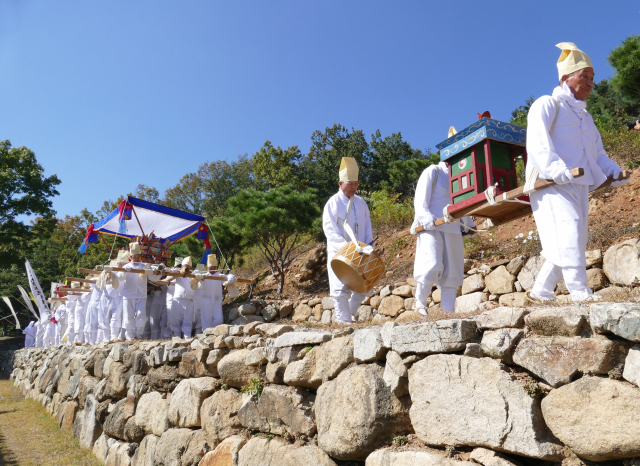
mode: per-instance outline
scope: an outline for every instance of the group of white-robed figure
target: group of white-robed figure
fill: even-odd
[[[572,43],[557,44],[562,51],[557,63],[559,84],[550,96],[544,96],[536,100],[529,110],[526,145],[528,157],[526,172],[528,185],[539,179],[552,179],[556,185],[530,193],[531,205],[542,246],[542,252],[545,262],[528,297],[530,301],[541,302],[553,299],[557,285],[563,278],[574,302],[597,299],[587,284],[586,251],[588,235],[588,193],[596,189],[609,177],[620,180],[611,184],[615,187],[624,184],[620,167],[606,155],[599,132],[586,108],[586,100],[593,87],[594,71],[589,57]],[[414,199],[415,214],[412,235],[419,225],[425,229],[418,233],[414,266],[416,309],[422,315],[427,315],[427,300],[436,285],[441,291],[441,312],[454,312],[457,292],[464,280],[464,246],[462,235],[474,224],[469,217],[435,227],[434,220],[443,217],[443,210],[450,202],[449,169],[445,162],[425,168],[418,181]],[[331,270],[331,259],[351,238],[343,226],[347,222],[358,241],[371,245],[373,240],[370,216],[366,202],[355,194],[358,187],[358,169],[355,159],[344,157],[339,172],[339,191],[328,200],[323,213],[323,227],[327,240],[329,285],[338,323],[355,322],[358,307],[367,296],[350,291]],[[583,167],[585,176],[574,178],[569,170]]]
[[[223,287],[236,281],[234,274],[220,274],[215,254],[208,255],[206,270],[203,263],[197,265],[195,277],[181,277],[161,279],[161,275],[154,275],[150,264],[142,262],[140,243],[131,243],[129,251],[124,250],[118,251],[118,257],[112,261],[90,286],[90,292],[68,292],[67,301],[52,309],[52,318],[38,329],[33,322],[25,330],[25,346],[45,347],[62,344],[96,344],[105,341],[119,341],[139,339],[168,339],[174,337],[188,338],[207,329],[223,323]],[[165,268],[166,271],[187,274],[192,272],[191,257],[182,258],[176,257],[174,268]],[[117,268],[144,270],[143,274],[111,270]],[[223,277],[227,280],[205,280],[209,276]],[[156,290],[148,291],[148,281],[155,285]],[[73,282],[71,288],[80,288],[80,283]]]

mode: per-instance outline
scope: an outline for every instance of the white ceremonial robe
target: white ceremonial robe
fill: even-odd
[[[143,336],[144,330],[147,320],[146,308],[147,292],[147,279],[145,274],[131,273],[125,272],[123,292],[123,324],[126,340],[141,339]],[[143,270],[145,263],[134,263],[130,262],[123,267],[128,270],[135,269]]]
[[[336,317],[338,323],[354,322],[358,308],[366,296],[351,291],[340,281],[331,268],[331,260],[342,247],[350,240],[344,230],[344,223],[347,213],[349,198],[340,190],[331,197],[324,207],[323,216],[323,228],[327,241],[328,264],[327,269],[329,277],[330,293],[333,298]],[[353,203],[347,221],[358,241],[369,245],[373,240],[369,209],[366,203],[361,197],[354,195]]]
[[[149,319],[150,329],[150,339],[155,340],[160,339],[162,335],[162,315],[166,305],[166,291],[167,285],[161,287],[161,290],[152,291],[151,300],[151,306]]]
[[[36,336],[37,332],[37,328],[35,326],[35,321],[31,321],[28,325],[22,332],[25,336],[25,348],[32,347],[35,345]]]
[[[528,162],[539,171],[538,179],[552,179],[569,169],[584,168],[584,175],[567,184],[557,185],[530,193],[531,205],[542,245],[542,254],[547,261],[534,286],[533,293],[543,299],[551,298],[560,276],[564,276],[568,288],[574,301],[583,301],[593,292],[587,287],[586,272],[586,247],[588,239],[588,193],[598,187],[610,176],[616,176],[622,169],[607,156],[602,144],[601,136],[586,108],[586,103],[575,99],[566,83],[554,89],[553,96],[544,96],[536,100],[529,110],[527,132],[527,146]],[[552,129],[556,108],[558,113],[555,124]]]
[[[91,344],[95,344],[97,339],[99,327],[99,320],[101,312],[101,299],[104,292],[94,284],[90,284],[91,290],[89,303],[87,309],[85,320],[85,342]]]
[[[169,322],[174,336],[180,337],[181,331],[185,338],[190,338],[192,333],[192,327],[194,316],[194,291],[190,285],[191,278],[179,277],[175,279],[176,284],[172,302],[172,315],[169,316]]]
[[[222,308],[223,296],[223,282],[214,280],[203,280],[201,290],[201,326],[202,330],[215,327],[223,323],[223,312]],[[223,275],[218,272],[211,273],[207,272],[206,276],[214,276],[225,277],[230,284],[236,282],[236,277],[232,274]]]
[[[174,314],[172,309],[173,301],[173,296],[175,292],[175,282],[171,281],[167,286],[166,295],[166,305],[163,314],[164,317],[161,325],[162,329],[161,338],[167,339],[173,336],[180,336],[173,334],[173,329],[171,325],[171,320]]]
[[[67,311],[67,328],[66,332],[67,336],[67,340],[63,343],[68,346],[73,344],[75,340],[75,325],[76,307],[81,296],[69,294],[68,293],[66,305]]]
[[[101,298],[101,302],[98,337],[98,342],[105,341],[112,341],[118,339],[123,328],[123,300],[122,291],[124,287],[125,272],[113,272],[119,282],[116,289],[109,283],[106,284]]]
[[[58,323],[56,327],[56,338],[55,336],[56,345],[60,345],[62,343],[61,341],[64,336],[67,329],[68,321],[68,310],[65,304],[63,303],[56,309],[55,313],[55,317]]]
[[[74,316],[74,328],[75,338],[73,343],[77,342],[81,344],[87,342],[85,338],[85,324],[87,311],[91,297],[91,293],[82,293],[76,301]]]
[[[414,226],[423,225],[432,228],[418,233],[416,252],[414,264],[414,278],[418,284],[416,290],[417,308],[426,308],[426,303],[434,285],[441,289],[441,308],[443,312],[454,312],[457,293],[457,288],[462,285],[464,277],[464,243],[462,237],[462,226],[458,223],[454,222],[437,226],[430,226],[434,221],[443,217],[444,208],[450,204],[449,169],[445,161],[425,168],[418,181],[414,199],[415,216],[414,221]],[[461,222],[469,226],[473,226],[472,220],[468,217],[464,217]],[[438,169],[438,176],[434,187],[436,171]]]

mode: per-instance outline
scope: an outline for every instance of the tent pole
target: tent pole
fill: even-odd
[[[99,235],[102,240],[105,244],[110,254],[110,258],[113,258],[113,254],[112,249],[111,249],[106,241],[103,236],[101,232],[98,232]]]

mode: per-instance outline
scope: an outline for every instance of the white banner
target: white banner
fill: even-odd
[[[40,319],[35,311],[31,300],[28,294],[21,285],[18,285],[18,288],[24,301],[26,305],[33,314],[35,316],[36,320]]]
[[[50,320],[50,315],[49,308],[46,301],[46,298],[43,292],[35,274],[28,260],[27,260],[25,264],[28,279],[32,294],[36,302],[41,318],[42,322]]]
[[[17,329],[21,329],[20,323],[14,310],[10,301],[8,297],[4,297],[2,298],[10,309],[15,319],[16,323],[16,327]]]

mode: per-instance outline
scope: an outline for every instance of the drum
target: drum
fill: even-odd
[[[375,251],[368,255],[362,255],[357,252],[353,242],[350,241],[340,249],[331,261],[331,267],[333,271],[343,284],[352,291],[361,294],[365,294],[371,290],[385,273],[386,268],[381,258]],[[363,243],[358,244],[364,247],[368,245]]]

